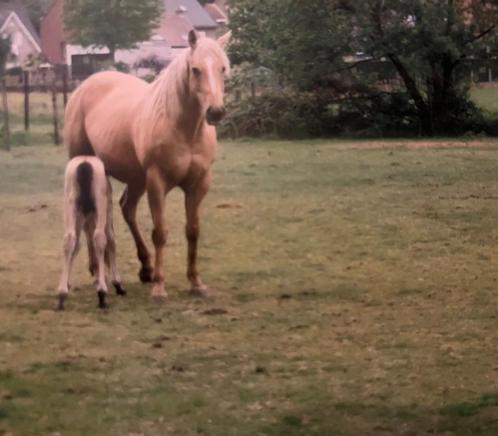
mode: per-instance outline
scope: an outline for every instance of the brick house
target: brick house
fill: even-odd
[[[115,61],[127,64],[136,74],[140,75],[139,65],[148,59],[154,59],[165,66],[175,57],[178,52],[188,47],[187,35],[192,28],[209,37],[215,37],[220,26],[200,4],[197,0],[164,0],[164,11],[158,26],[154,31],[149,41],[140,42],[135,49],[127,50],[116,50]],[[82,78],[92,74],[98,67],[97,62],[110,58],[108,48],[100,47],[83,47],[69,42],[70,29],[64,29],[63,16],[64,0],[55,0],[41,23],[41,43],[43,53],[52,65],[69,65],[74,78]]]

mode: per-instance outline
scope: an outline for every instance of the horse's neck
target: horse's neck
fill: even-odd
[[[186,137],[192,138],[192,139],[201,134],[201,132],[204,127],[205,123],[201,108],[197,101],[196,101],[186,94],[182,100],[180,105],[181,109],[177,118],[175,127],[184,133]]]
[[[178,93],[178,106],[173,113],[164,112],[164,118],[162,121],[163,125],[169,128],[174,129],[175,133],[180,135],[185,138],[186,142],[191,143],[196,142],[196,140],[202,133],[205,126],[205,122],[200,105],[197,101],[191,97],[188,93]]]

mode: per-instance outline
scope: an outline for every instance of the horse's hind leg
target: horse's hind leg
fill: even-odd
[[[204,297],[208,295],[208,288],[203,283],[197,269],[197,255],[198,241],[200,233],[200,224],[199,211],[201,202],[207,193],[209,189],[211,178],[209,173],[204,179],[193,188],[185,190],[186,226],[186,236],[188,243],[188,258],[187,277],[191,283],[191,295]]]
[[[120,204],[124,218],[133,236],[137,250],[137,255],[141,263],[141,269],[139,273],[140,280],[145,283],[152,281],[153,271],[151,264],[150,255],[136,221],[136,214],[138,203],[145,190],[144,182],[139,185],[128,185],[121,198]]]

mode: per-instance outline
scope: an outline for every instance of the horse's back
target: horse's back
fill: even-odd
[[[135,154],[131,138],[131,133],[135,116],[135,109],[140,103],[149,85],[144,81],[133,76],[117,72],[102,72],[91,76],[82,83],[72,95],[66,110],[64,134],[65,142],[70,157],[82,155],[97,155],[103,160],[107,170],[114,175],[114,168],[118,173],[120,168],[115,168],[119,156],[126,156],[124,164],[128,167],[137,165]]]

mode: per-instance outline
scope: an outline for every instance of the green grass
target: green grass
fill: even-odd
[[[203,208],[200,268],[214,295],[208,300],[191,299],[186,293],[183,199],[175,190],[167,200],[167,213],[170,231],[166,263],[170,300],[159,306],[149,299],[150,288],[137,283],[138,264],[130,236],[116,207],[118,264],[130,294],[124,300],[111,295],[109,313],[98,312],[83,249],[75,263],[72,292],[65,313],[54,313],[56,286],[61,266],[63,149],[54,147],[24,147],[0,153],[0,434],[31,435],[49,434],[240,435],[377,435],[396,434],[493,435],[498,433],[497,370],[498,317],[497,291],[498,235],[498,143],[435,142],[431,148],[415,148],[423,143],[396,141],[382,143],[325,141],[224,143],[220,147],[213,188]],[[150,235],[150,218],[144,201],[139,211],[140,226]],[[116,199],[123,188],[115,184]]]

